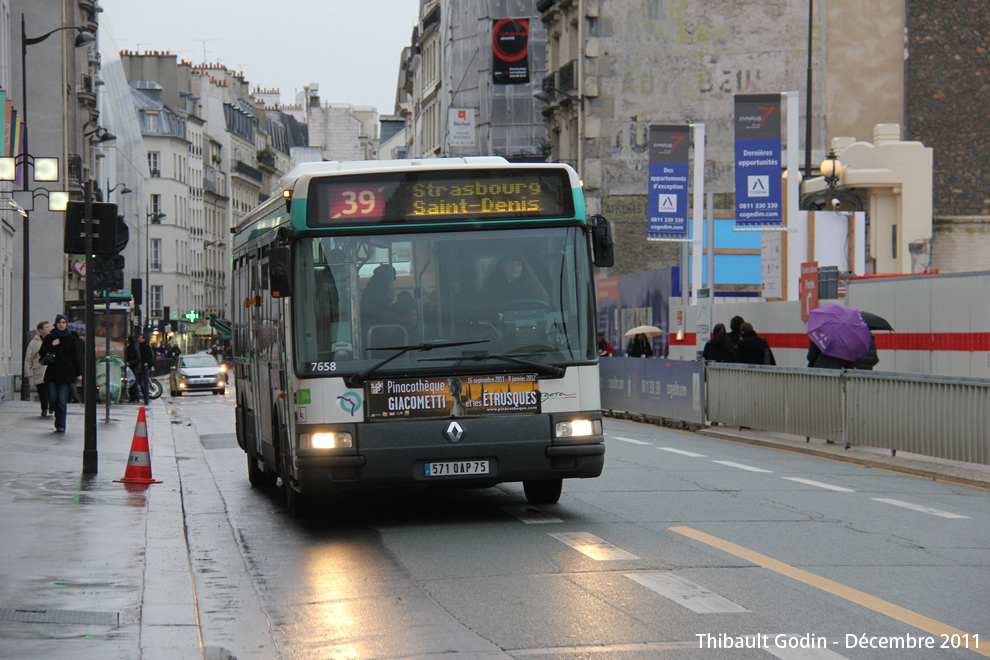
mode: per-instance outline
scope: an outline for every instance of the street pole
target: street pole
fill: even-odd
[[[92,214],[92,198],[91,182],[87,180],[84,184],[84,216],[86,228],[85,247],[86,247],[85,312],[86,339],[84,377],[84,406],[85,410],[84,429],[83,474],[94,474],[98,472],[96,392],[95,376],[96,372],[95,355],[95,337],[93,275],[93,238],[94,224]],[[100,229],[106,232],[106,227]]]
[[[808,31],[808,48],[806,82],[806,119],[805,134],[805,170],[804,175],[805,181],[811,177],[812,159],[812,130],[813,92],[812,88],[813,78],[812,59],[813,37],[814,0],[809,0]]]
[[[29,390],[24,381],[25,354],[27,345],[27,338],[30,331],[30,286],[29,282],[30,264],[30,245],[29,230],[30,226],[28,213],[26,211],[23,215],[22,302],[22,328],[20,349],[22,357],[21,401],[30,401],[31,395]],[[22,93],[21,115],[26,118],[26,61],[27,41],[24,13],[21,17]],[[30,152],[28,140],[29,134],[28,124],[26,120],[22,123],[23,145],[21,175],[23,179],[23,190],[29,190],[27,156]]]
[[[110,318],[110,290],[104,290],[105,304],[105,318],[104,322],[105,340],[105,354],[104,358],[105,368],[105,423],[109,423],[110,419],[110,363],[109,359],[111,343],[110,342],[110,331],[111,327]]]

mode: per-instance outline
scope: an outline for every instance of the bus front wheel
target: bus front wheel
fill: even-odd
[[[562,491],[562,479],[535,480],[523,481],[524,492],[528,502],[535,505],[540,504],[554,504],[558,502]]]

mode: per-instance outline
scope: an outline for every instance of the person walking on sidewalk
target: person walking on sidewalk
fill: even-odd
[[[39,352],[44,339],[51,331],[51,323],[46,320],[38,323],[36,333],[28,345],[25,356],[26,371],[30,376],[38,394],[41,407],[41,417],[46,417],[50,412],[54,414],[54,404],[49,400],[48,387],[45,381],[45,373],[47,365],[42,364]]]
[[[140,379],[141,381],[141,389],[145,406],[149,406],[150,379],[154,371],[155,361],[155,356],[143,333],[138,335],[138,348],[140,353],[141,369]],[[134,377],[139,378],[138,373]]]
[[[128,338],[125,353],[125,361],[130,373],[133,377],[133,381],[128,388],[129,403],[138,403],[144,398],[148,396],[144,389],[143,371],[140,348],[136,336],[132,336]]]
[[[67,403],[70,384],[74,384],[81,373],[77,347],[75,339],[69,331],[67,318],[61,314],[57,314],[54,329],[44,338],[39,353],[42,357],[48,354],[54,354],[54,360],[46,369],[44,380],[49,389],[49,399],[54,404],[55,422],[55,432],[65,433],[66,429]]]

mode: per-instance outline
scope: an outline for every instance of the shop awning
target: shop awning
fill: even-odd
[[[232,338],[230,326],[211,316],[210,320],[210,324],[216,331],[217,336],[221,339],[225,340],[229,340]]]

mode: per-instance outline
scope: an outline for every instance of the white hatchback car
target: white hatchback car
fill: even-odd
[[[199,353],[201,354],[182,355],[178,357],[176,365],[172,367],[169,376],[169,388],[171,397],[180,396],[185,392],[202,391],[211,391],[216,395],[221,395],[225,393],[225,378],[221,366],[211,354]]]

